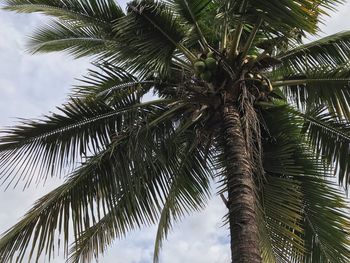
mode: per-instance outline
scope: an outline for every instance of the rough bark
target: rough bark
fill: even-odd
[[[227,176],[228,201],[229,217],[229,222],[231,238],[231,247],[232,263],[259,263],[262,261],[259,247],[257,218],[256,211],[256,196],[254,190],[254,184],[253,173],[246,144],[242,130],[239,113],[236,106],[231,105],[224,108],[223,118],[224,120],[224,125],[223,129],[225,146],[224,147],[227,164],[226,170]]]

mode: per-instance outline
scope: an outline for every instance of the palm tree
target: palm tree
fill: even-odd
[[[44,253],[51,259],[60,238],[69,262],[89,262],[103,252],[112,241],[146,225],[158,224],[155,246],[154,261],[159,261],[159,251],[173,224],[189,213],[202,209],[212,194],[211,185],[215,181],[217,191],[227,206],[225,221],[230,228],[232,262],[350,262],[348,205],[334,178],[346,189],[350,181],[350,112],[349,108],[350,98],[350,32],[343,32],[306,44],[302,42],[306,34],[317,34],[320,18],[342,1],[326,0],[169,0],[165,1],[137,0],[129,2],[125,13],[114,0],[5,0],[5,9],[26,13],[39,12],[54,18],[49,25],[40,27],[32,36],[29,47],[32,52],[66,51],[75,57],[92,56],[94,67],[73,92],[69,100],[54,113],[40,120],[28,120],[6,131],[0,139],[0,171],[2,183],[8,186],[24,182],[25,186],[63,173],[68,174],[63,184],[37,201],[21,220],[0,238],[0,255],[2,262],[21,261],[26,254],[35,261]],[[150,101],[144,98],[152,91],[154,95]],[[70,247],[69,240],[73,235],[74,240]]]

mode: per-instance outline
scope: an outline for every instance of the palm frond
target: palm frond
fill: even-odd
[[[264,224],[261,224],[261,231],[266,228],[265,232],[266,237],[261,238],[262,247],[264,247],[263,253],[267,251],[265,247],[271,246],[273,257],[277,262],[293,262],[288,260],[292,258],[302,258],[306,251],[301,233],[303,233],[303,229],[299,223],[303,216],[301,212],[302,204],[302,194],[300,190],[300,183],[292,178],[285,178],[277,174],[267,174],[267,182],[264,187],[263,198],[263,208]]]
[[[230,0],[226,0],[230,7],[227,11],[235,14],[242,15],[246,21],[255,16],[263,15],[264,19],[270,27],[269,32],[277,34],[281,33],[283,34],[288,32],[292,29],[297,28],[312,34],[316,33],[318,27],[318,23],[320,19],[320,15],[324,15],[328,10],[333,10],[336,5],[344,1],[329,1],[331,0],[324,1],[320,0],[314,1],[301,0],[293,1],[295,0],[278,1],[276,0],[267,2],[262,0],[257,0],[253,1],[249,0],[242,0],[236,1]],[[243,14],[240,10],[244,3],[245,6]]]
[[[286,257],[283,262],[347,262],[350,257],[348,234],[348,230],[342,230],[349,228],[349,218],[346,213],[349,208],[345,201],[344,194],[339,191],[334,183],[329,181],[330,173],[319,158],[309,151],[301,136],[301,129],[303,126],[303,119],[290,113],[288,108],[284,106],[270,109],[269,115],[264,115],[268,124],[271,141],[265,145],[266,154],[265,168],[267,172],[284,180],[291,180],[295,182],[295,187],[290,188],[297,194],[295,199],[291,198],[290,202],[280,202],[272,200],[276,207],[283,206],[288,209],[278,215],[282,216],[290,215],[295,216],[294,226],[287,224],[287,229],[284,233],[292,232],[286,241],[282,242],[277,241],[272,244],[281,248],[282,256]],[[298,247],[294,244],[288,247],[287,251],[283,251],[287,240],[290,245],[291,240],[293,242],[302,240],[301,246],[306,252],[297,251]],[[274,195],[274,198],[285,198],[278,195]],[[279,238],[281,233],[274,236]],[[271,216],[274,220],[277,216]],[[282,121],[287,118],[289,121]],[[319,217],[321,214],[326,216]],[[277,226],[282,225],[279,222]]]
[[[314,68],[334,69],[341,65],[347,64],[350,56],[350,31],[345,31],[343,32],[337,33],[310,43],[298,46],[295,48],[281,53],[277,56],[283,63],[279,70],[285,72],[285,75],[291,72],[294,74],[299,73],[306,73]]]
[[[349,102],[350,96],[350,90],[349,86],[350,74],[349,67],[344,64],[333,69],[330,69],[326,67],[310,67],[306,72],[301,73],[288,74],[280,77],[279,81],[277,76],[281,73],[276,71],[276,77],[272,72],[272,78],[277,77],[277,81],[272,82],[273,87],[281,87],[286,96],[288,101],[304,111],[311,106],[311,108],[315,105],[318,107],[326,107],[329,112],[336,113],[339,119],[343,119],[350,120]]]
[[[209,156],[204,156],[203,150],[199,152],[197,148],[198,141],[194,141],[185,145],[181,158],[181,162],[177,174],[170,183],[169,190],[165,199],[165,202],[160,215],[156,237],[153,258],[154,263],[159,262],[160,249],[161,249],[163,241],[167,236],[174,223],[178,222],[186,215],[194,211],[198,211],[203,209],[207,202],[210,194],[210,169],[203,160],[212,158]]]
[[[184,33],[182,28],[174,14],[168,6],[160,2],[155,4],[151,1],[134,1],[128,4],[128,12],[126,16],[118,20],[115,24],[115,31],[119,46],[118,55],[119,59],[127,66],[132,68],[140,74],[145,75],[150,72],[157,72],[163,75],[168,72],[175,50],[178,49],[190,58],[194,57],[181,43],[184,37]]]
[[[197,33],[202,44],[206,46],[208,45],[205,35],[204,35],[200,25],[199,20],[205,13],[206,12],[204,12],[206,8],[212,1],[208,0],[194,0],[196,1],[190,0],[168,0],[169,4],[169,5],[173,11],[177,14],[179,18],[184,20],[190,25],[195,28],[195,30]]]
[[[348,80],[344,79],[322,79],[317,80],[312,80],[304,84],[294,85],[284,87],[284,92],[287,98],[291,103],[299,108],[299,109],[304,111],[310,108],[318,107],[322,107],[329,112],[336,114],[339,120],[344,120],[349,121],[350,119],[349,103],[350,93],[350,89],[348,85]]]
[[[79,98],[88,98],[86,97],[96,98],[99,94],[104,93],[108,93],[108,95],[114,91],[120,91],[121,89],[116,87],[125,84],[125,88],[131,88],[136,86],[137,78],[124,69],[111,64],[107,62],[95,64],[94,65],[96,68],[88,70],[88,74],[84,78],[80,79],[81,84],[77,85],[74,87],[72,96]],[[135,85],[126,85],[126,83],[135,83]],[[144,89],[146,93],[149,89]]]
[[[295,151],[295,145],[291,144],[284,132],[291,134],[290,130],[281,123],[280,127],[274,127],[275,122],[271,122],[270,117],[265,115],[269,128],[271,140],[267,140],[264,144],[264,168],[266,172],[266,182],[261,194],[261,204],[263,208],[264,219],[267,235],[264,242],[270,242],[277,262],[300,262],[306,252],[307,252],[304,244],[303,235],[304,230],[300,222],[303,220],[303,195],[300,182],[293,177],[304,172],[302,168],[296,164],[293,155]],[[283,118],[275,116],[280,122]],[[300,261],[291,261],[298,258]]]
[[[152,112],[150,125],[146,124],[118,137],[103,151],[90,158],[68,178],[67,182],[39,200],[20,222],[4,234],[0,242],[0,255],[5,261],[15,258],[20,262],[28,249],[28,245],[31,240],[35,241],[30,253],[31,257],[35,250],[38,258],[44,251],[50,258],[54,252],[56,229],[63,238],[66,251],[70,236],[69,224],[73,224],[73,232],[77,240],[71,259],[74,262],[91,258],[97,252],[103,252],[106,246],[113,239],[123,236],[128,230],[144,225],[155,224],[161,209],[161,204],[169,190],[169,182],[176,179],[182,172],[194,176],[194,180],[202,180],[201,183],[206,182],[209,176],[204,165],[203,154],[195,154],[196,163],[189,162],[184,151],[189,145],[193,145],[193,133],[188,130],[191,126],[180,126],[174,129],[172,118],[162,118],[164,111]],[[189,209],[196,204],[189,201],[186,205]],[[183,188],[190,194],[190,189]],[[206,187],[207,183],[199,186]],[[182,170],[184,163],[186,168]],[[201,177],[197,178],[199,172]]]
[[[128,149],[128,145],[124,144],[120,147],[112,146],[109,150],[102,153],[93,158],[79,169],[68,179],[66,183],[56,189],[37,201],[33,208],[24,216],[24,218],[11,229],[5,233],[0,242],[0,253],[3,260],[8,261],[15,257],[20,262],[27,251],[29,242],[33,239],[35,244],[30,252],[32,256],[35,250],[38,258],[44,251],[50,259],[54,250],[56,229],[58,228],[60,234],[63,237],[66,254],[70,235],[69,224],[73,222],[73,231],[76,236],[89,227],[103,216],[108,211],[112,211],[115,204],[126,186],[124,183],[133,183],[138,178],[144,178],[143,174],[133,174],[129,166],[130,164],[125,154]],[[128,206],[131,200],[135,204],[135,191],[129,191],[127,197],[132,199],[127,201]],[[145,184],[144,180],[139,179],[138,186]],[[152,172],[144,167],[144,170],[149,176]],[[149,218],[146,216],[139,224]],[[128,167],[123,167],[125,161]],[[150,211],[144,211],[145,214]],[[114,151],[113,155],[110,154]]]
[[[304,227],[305,231],[304,238],[308,252],[305,257],[305,262],[309,263],[318,262],[334,262],[345,263],[349,261],[350,255],[348,234],[349,232],[349,217],[348,215],[349,207],[343,193],[337,189],[337,185],[318,176],[300,176],[298,180],[302,182],[302,189],[304,194],[305,204],[305,216]],[[325,169],[320,165],[319,170],[321,171]]]
[[[85,1],[71,0],[4,0],[4,9],[10,10],[22,13],[30,13],[39,12],[47,15],[56,17],[62,20],[75,21],[76,26],[93,25],[97,25],[102,28],[107,27],[111,27],[111,23],[115,20],[123,16],[124,14],[117,2],[112,0],[87,0]]]
[[[83,27],[76,27],[74,23],[54,21],[49,25],[38,28],[33,34],[27,45],[29,50],[34,53],[41,53],[61,51],[66,51],[75,58],[79,58],[85,56],[96,56],[98,55],[106,57],[112,56],[114,51],[116,48],[116,44],[113,40],[112,31],[106,32],[94,25]]]
[[[21,125],[11,129],[1,138],[0,145],[0,169],[2,182],[9,185],[14,182],[18,183],[22,180],[26,181],[26,185],[30,184],[37,173],[37,180],[45,179],[50,175],[59,174],[65,168],[69,170],[73,168],[90,153],[96,153],[103,149],[112,139],[115,136],[136,124],[146,121],[145,116],[149,111],[163,109],[170,102],[167,100],[163,100],[141,103],[137,94],[132,93],[127,101],[126,97],[121,101],[119,107],[115,108],[108,106],[103,102],[93,101],[87,102],[75,99],[60,109],[63,114],[54,114],[41,121],[35,121],[25,122]]]
[[[315,108],[304,114],[305,121],[303,131],[307,139],[307,141],[317,155],[317,157],[326,160],[327,164],[329,168],[335,168],[334,173],[338,178],[339,183],[344,185],[347,188],[350,182],[349,175],[350,163],[349,159],[350,153],[350,126],[348,122],[342,121],[334,114],[330,113],[324,108]]]
[[[200,200],[207,198],[209,183],[208,185],[209,172],[203,165],[203,158],[193,142],[193,134],[186,131],[182,135],[183,131],[179,132],[175,131],[176,135],[177,147],[173,148],[172,155],[167,157],[171,165],[162,163],[163,158],[153,165],[160,169],[156,179],[160,181],[161,174],[168,174],[164,180],[164,185],[162,190],[165,194],[158,197],[158,202],[168,203],[167,198],[172,191],[171,182],[177,182],[177,194],[181,195],[181,207],[173,207],[182,211],[189,211],[200,208],[199,204],[204,205]],[[147,206],[144,202],[143,195],[148,196],[146,191],[140,193],[140,196],[133,196],[138,200],[136,204],[139,204],[139,209],[130,209],[131,206],[125,207],[125,197],[122,197],[117,203],[114,209],[100,221],[82,233],[72,248],[70,258],[71,262],[83,262],[99,254],[104,252],[106,248],[114,239],[123,237],[128,230],[134,228],[139,228],[143,212]],[[188,149],[189,145],[194,146],[190,153],[183,151]],[[163,223],[162,216],[164,212],[160,212],[160,223]],[[130,221],[130,224],[126,224],[125,221]],[[169,146],[173,143],[169,142],[170,144],[165,146]],[[193,181],[197,184],[192,185]],[[188,156],[190,160],[186,159]],[[160,157],[159,154],[156,158]]]
[[[188,23],[193,24],[195,24],[200,17],[204,15],[203,13],[206,7],[210,4],[210,0],[201,1],[197,0],[169,0],[165,1],[168,2],[171,8],[181,19],[185,19]]]

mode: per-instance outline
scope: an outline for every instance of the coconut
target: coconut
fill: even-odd
[[[207,82],[209,82],[211,80],[212,74],[210,71],[206,71],[200,74],[201,79]]]
[[[211,70],[215,70],[217,66],[217,63],[215,59],[211,57],[208,57],[205,61],[205,63],[208,69]]]
[[[194,67],[197,72],[202,73],[205,71],[206,67],[206,65],[203,61],[199,60],[200,61],[196,61],[194,64]]]

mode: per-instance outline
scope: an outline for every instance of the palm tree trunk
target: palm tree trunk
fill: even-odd
[[[239,113],[236,106],[230,105],[225,107],[223,117],[224,121],[224,125],[223,129],[225,146],[224,147],[226,162],[227,184],[228,196],[229,222],[231,238],[231,254],[233,263],[261,263],[261,257],[258,238],[258,228],[256,210],[256,199],[252,167],[249,161],[249,154],[243,134]]]

